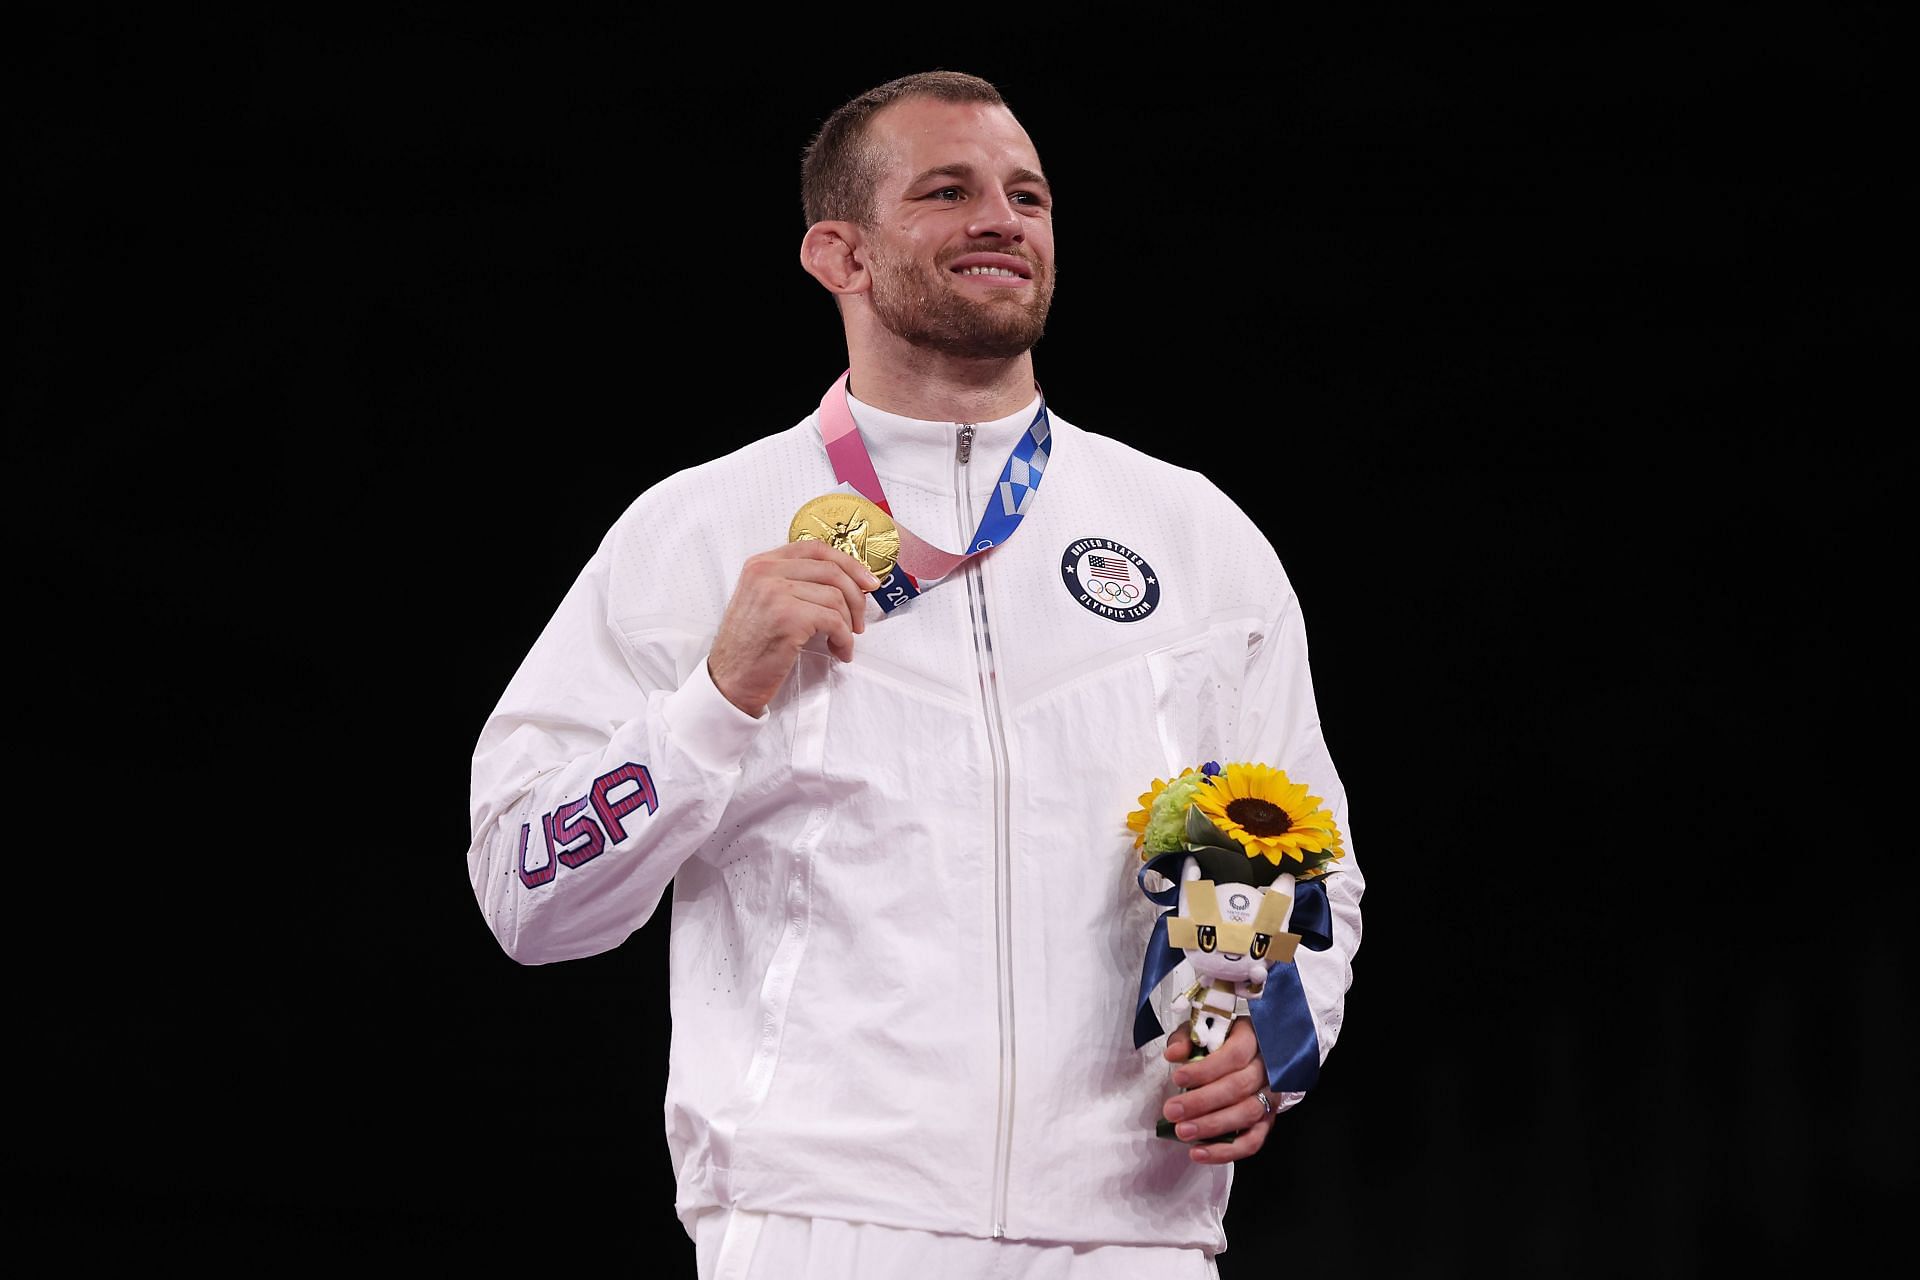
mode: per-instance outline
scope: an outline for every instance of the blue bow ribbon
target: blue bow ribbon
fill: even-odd
[[[1277,1091],[1306,1091],[1316,1082],[1321,1057],[1313,1022],[1296,965],[1292,961],[1270,966],[1262,995],[1247,1002],[1260,1051],[1267,1068],[1269,1087]],[[1167,941],[1168,919],[1177,913],[1181,862],[1188,854],[1178,850],[1156,856],[1142,867],[1137,877],[1142,891],[1154,903],[1171,908],[1157,917],[1144,957],[1134,1025],[1135,1048],[1166,1033],[1150,1005],[1150,993],[1185,957]],[[1331,946],[1331,913],[1322,879],[1296,882],[1289,931],[1301,936],[1301,946],[1322,952]],[[1175,883],[1159,893],[1146,889],[1145,876],[1152,869]]]

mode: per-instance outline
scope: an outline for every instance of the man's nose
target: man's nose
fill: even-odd
[[[984,193],[976,204],[968,228],[969,233],[977,237],[997,236],[1018,244],[1024,240],[1024,229],[1006,191],[995,189]]]

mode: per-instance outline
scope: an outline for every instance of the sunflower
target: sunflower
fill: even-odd
[[[1209,787],[1200,788],[1193,799],[1196,806],[1223,833],[1239,844],[1250,858],[1259,855],[1278,867],[1288,858],[1309,870],[1330,859],[1345,856],[1332,813],[1319,807],[1323,800],[1309,795],[1307,785],[1292,783],[1285,772],[1260,764],[1229,763]]]
[[[1138,797],[1140,809],[1128,815],[1126,824],[1134,833],[1134,847],[1139,850],[1144,846],[1146,828],[1151,816],[1154,802],[1168,785],[1166,780],[1155,778],[1152,783],[1150,790]]]

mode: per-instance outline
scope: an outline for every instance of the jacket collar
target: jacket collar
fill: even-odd
[[[936,422],[903,417],[863,403],[849,392],[847,402],[883,484],[897,480],[951,496],[955,491],[957,443],[961,424],[956,422]],[[1029,427],[1041,404],[1038,392],[1026,406],[1014,414],[988,422],[975,423],[970,462],[966,469],[969,490],[978,497],[992,490],[1016,441]]]

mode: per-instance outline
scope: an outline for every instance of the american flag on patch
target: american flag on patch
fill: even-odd
[[[1098,555],[1089,555],[1088,560],[1088,568],[1093,578],[1104,578],[1130,581],[1130,562],[1122,558]]]

